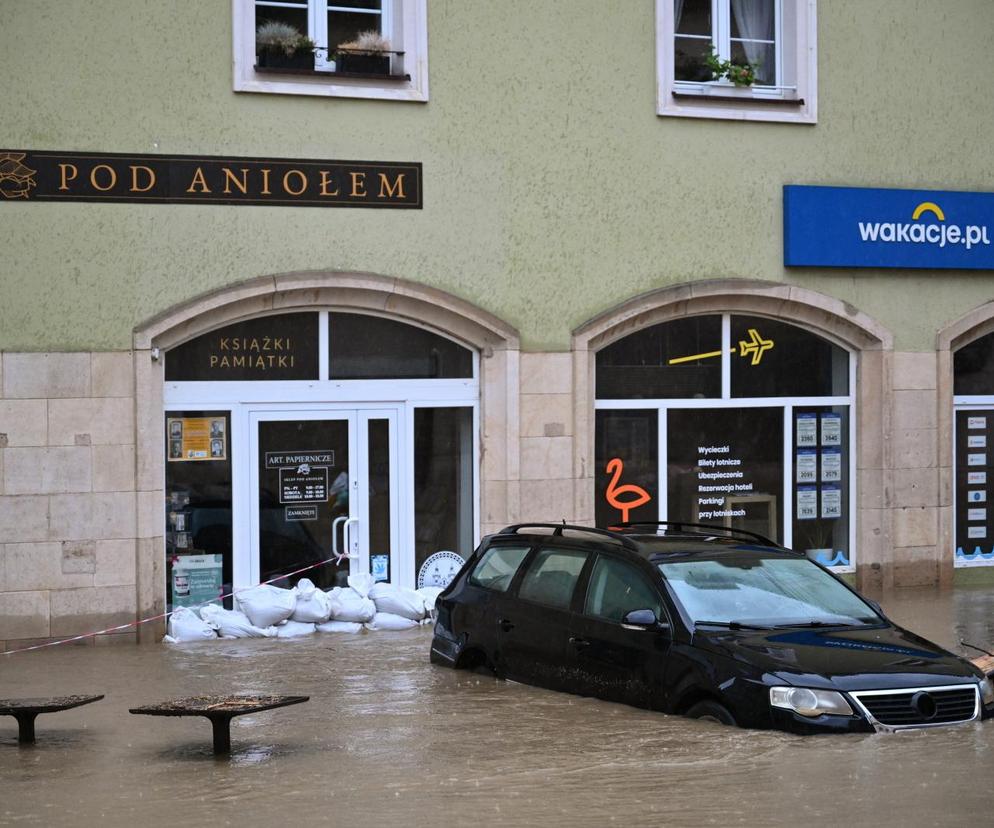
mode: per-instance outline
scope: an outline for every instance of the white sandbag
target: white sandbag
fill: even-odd
[[[294,621],[308,623],[322,623],[330,619],[332,604],[330,597],[318,588],[308,579],[302,578],[295,587],[297,598],[294,611],[289,618]]]
[[[186,607],[179,607],[171,613],[168,625],[168,643],[179,643],[193,641],[217,639],[217,634],[214,628],[203,620],[196,612]]]
[[[371,622],[365,624],[365,627],[370,630],[387,630],[394,631],[411,629],[420,625],[420,622],[394,614],[389,613],[377,612],[374,616]]]
[[[306,623],[292,620],[288,620],[275,628],[277,638],[288,638],[314,634],[316,627],[315,623]]]
[[[417,590],[417,593],[421,596],[424,603],[426,614],[433,615],[435,611],[435,606],[437,598],[445,589],[444,587],[438,587],[428,586]]]
[[[374,584],[372,575],[368,573],[360,573],[355,575],[350,575],[347,580],[348,586],[350,587],[363,598],[369,597],[370,591]]]
[[[353,634],[362,631],[363,624],[354,622],[338,621],[332,620],[316,625],[317,632],[326,633],[349,633]]]
[[[237,593],[236,597],[239,609],[246,614],[253,625],[263,628],[271,626],[289,618],[295,610],[297,598],[296,593],[292,590],[278,588],[271,585],[260,585]]]
[[[202,619],[217,630],[220,636],[227,638],[272,637],[276,636],[276,628],[272,626],[265,628],[256,627],[243,612],[228,610],[215,604],[210,604],[200,609],[200,614]]]
[[[331,620],[363,623],[371,620],[376,612],[376,606],[372,600],[357,593],[354,589],[335,587],[328,594],[331,599]]]
[[[374,601],[378,613],[385,613],[399,616],[419,622],[425,615],[425,607],[423,597],[414,590],[384,582],[373,584],[369,592],[369,597]]]

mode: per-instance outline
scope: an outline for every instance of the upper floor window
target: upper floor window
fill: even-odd
[[[428,100],[426,0],[249,0],[236,0],[234,26],[235,91],[424,101]]]
[[[657,0],[657,35],[658,113],[663,115],[813,123],[816,119],[816,0]]]

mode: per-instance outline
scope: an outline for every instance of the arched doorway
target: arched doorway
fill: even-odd
[[[579,328],[574,335],[576,385],[592,410],[577,463],[588,469],[589,511],[601,524],[624,519],[625,497],[609,499],[609,492],[629,483],[628,498],[643,501],[627,515],[632,520],[678,520],[725,524],[754,531],[799,549],[840,571],[856,571],[864,583],[888,577],[889,524],[882,505],[886,467],[881,411],[889,404],[884,354],[892,347],[889,334],[871,319],[835,299],[799,288],[740,280],[716,280],[660,290],[636,298]]]
[[[499,321],[447,294],[401,281],[363,274],[295,274],[251,282],[199,300],[151,322],[135,338],[147,350],[148,363],[138,353],[140,397],[149,396],[139,430],[140,454],[156,456],[164,487],[145,493],[146,534],[157,533],[139,563],[147,570],[139,590],[145,611],[194,600],[193,592],[256,583],[344,552],[349,558],[306,573],[322,587],[341,583],[349,573],[370,572],[375,579],[413,586],[421,579],[444,576],[445,568],[471,552],[480,534],[481,494],[493,473],[479,461],[483,453],[507,454],[506,445],[487,438],[483,425],[494,402],[516,397],[517,334]]]

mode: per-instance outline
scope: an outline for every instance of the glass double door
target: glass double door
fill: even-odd
[[[399,493],[398,408],[382,408],[261,411],[250,412],[250,506],[251,582],[258,584],[326,560],[323,564],[275,582],[277,586],[289,587],[305,576],[323,589],[344,585],[350,573],[370,572],[376,580],[392,580],[397,570],[399,538]]]

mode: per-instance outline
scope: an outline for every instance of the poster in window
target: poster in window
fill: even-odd
[[[968,435],[967,442],[968,448],[987,448],[986,435],[982,434],[977,435]]]
[[[796,416],[795,421],[796,443],[797,447],[814,447],[818,445],[818,422],[817,415],[812,413],[803,413]]]
[[[821,518],[836,519],[841,517],[842,513],[842,504],[841,489],[837,486],[826,485],[821,490]]]
[[[170,462],[195,461],[215,461],[227,459],[227,438],[225,417],[167,417],[168,450],[167,457]]]
[[[817,451],[811,449],[798,451],[795,458],[796,480],[799,483],[814,483],[818,480],[817,463],[818,456]]]
[[[986,429],[987,425],[987,417],[974,416],[972,417],[968,417],[968,430]]]
[[[818,491],[816,487],[812,486],[798,487],[796,495],[796,516],[798,520],[815,520],[818,516]]]
[[[968,521],[987,521],[987,508],[969,508],[967,518]]]
[[[821,455],[821,480],[824,482],[837,482],[842,480],[842,452],[838,449],[832,449],[830,448],[823,451]]]
[[[982,485],[987,483],[987,472],[968,472],[967,479],[968,484],[973,485]]]
[[[842,420],[840,415],[832,413],[820,415],[821,439],[822,446],[840,446],[842,442]]]
[[[977,526],[972,525],[968,527],[968,538],[973,539],[986,539],[987,533],[986,526],[983,525]]]
[[[967,464],[970,466],[987,466],[987,457],[986,453],[969,453],[967,459]]]

